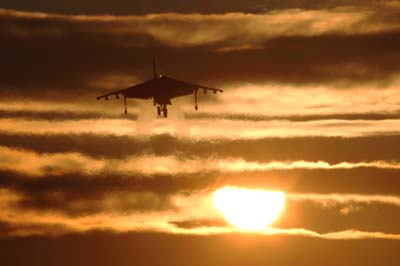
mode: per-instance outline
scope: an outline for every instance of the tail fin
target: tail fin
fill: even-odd
[[[155,58],[153,55],[153,69],[154,79],[157,79],[157,75],[156,66]]]

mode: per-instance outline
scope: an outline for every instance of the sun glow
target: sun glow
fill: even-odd
[[[285,202],[285,194],[280,191],[272,191],[234,187],[223,187],[214,192],[213,201],[214,205],[218,209],[229,224],[243,230],[262,230],[273,222],[279,215],[283,209]]]

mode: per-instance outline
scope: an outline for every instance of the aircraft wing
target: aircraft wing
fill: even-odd
[[[138,84],[128,88],[108,93],[97,97],[98,101],[103,98],[107,100],[109,96],[114,96],[118,99],[120,94],[126,97],[131,98],[145,99],[154,98],[160,97],[171,98],[192,94],[198,90],[203,90],[205,94],[208,90],[214,92],[212,93],[223,92],[222,90],[187,82],[179,80],[165,76],[161,76],[161,77]]]
[[[114,96],[118,99],[120,94],[130,98],[147,99],[154,97],[153,93],[155,85],[155,80],[150,80],[124,89],[108,93],[97,97],[97,101],[103,98],[107,100],[109,96]]]
[[[185,95],[194,94],[192,93],[198,90],[202,90],[206,93],[208,91],[212,91],[213,93],[222,92],[224,91],[219,89],[218,89],[196,84],[183,81],[175,79],[170,77],[164,76],[163,76],[157,80],[159,84],[156,84],[160,87],[159,91],[164,91],[165,95],[166,94],[172,98]]]
[[[119,98],[119,94],[123,91],[121,90],[117,91],[116,91],[102,95],[97,97],[96,99],[99,100],[103,98],[106,100],[108,100],[109,95],[110,96],[115,96],[118,100]]]

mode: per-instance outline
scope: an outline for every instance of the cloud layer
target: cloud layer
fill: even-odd
[[[33,4],[22,1],[4,2],[0,7],[0,87],[4,98],[0,106],[0,243],[11,241],[39,239],[45,243],[48,237],[62,241],[71,236],[117,237],[134,235],[133,240],[154,236],[160,246],[164,238],[171,242],[183,240],[181,251],[201,237],[204,241],[234,237],[257,239],[261,244],[274,238],[276,246],[299,242],[314,252],[321,246],[339,248],[351,244],[349,260],[353,259],[353,253],[382,243],[388,255],[400,238],[398,223],[400,203],[400,131],[399,57],[400,51],[399,4],[395,1],[259,1],[167,2],[119,1],[121,8],[110,9],[105,1],[56,4],[47,0]],[[157,59],[159,72],[178,78],[224,89],[222,96],[199,95],[200,110],[195,114],[192,97],[173,99],[169,119],[156,118],[152,103],[129,100],[129,115],[124,117],[121,101],[99,102],[94,97],[111,90],[124,88],[151,77],[151,59],[154,55]],[[271,227],[251,234],[229,226],[212,203],[213,192],[224,185],[284,191],[286,198],[285,209]],[[303,264],[319,264],[317,259]],[[174,253],[169,249],[163,257]],[[157,265],[146,260],[144,264]]]
[[[326,9],[284,9],[255,14],[242,13],[206,14],[183,14],[171,13],[123,16],[107,15],[69,15],[52,13],[24,12],[6,9],[0,9],[0,36],[4,37],[0,50],[5,67],[1,69],[1,87],[13,96],[32,96],[36,94],[54,98],[61,94],[69,98],[86,95],[110,87],[119,88],[150,77],[150,59],[154,54],[158,57],[163,71],[177,77],[227,88],[234,84],[246,82],[255,83],[318,84],[334,84],[345,87],[375,83],[388,85],[398,77],[399,40],[397,14],[400,6],[391,3],[360,7],[338,7]]]

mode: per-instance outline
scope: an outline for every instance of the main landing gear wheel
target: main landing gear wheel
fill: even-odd
[[[163,114],[165,118],[167,117],[168,113],[167,107],[165,105],[163,108]]]
[[[157,106],[157,115],[159,116],[164,115],[162,116],[166,118],[168,115],[167,105],[165,104],[161,104]]]

